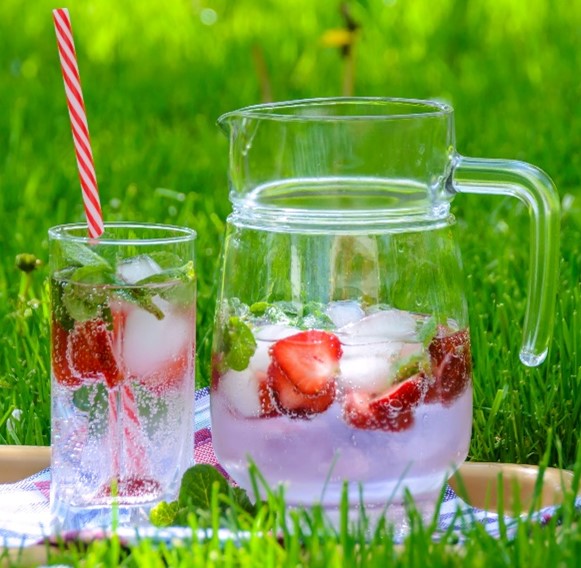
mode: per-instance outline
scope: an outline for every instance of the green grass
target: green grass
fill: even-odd
[[[550,464],[572,466],[576,461],[581,405],[579,286],[581,261],[581,154],[580,3],[536,0],[413,1],[361,0],[348,3],[360,27],[355,48],[354,94],[446,99],[456,108],[457,149],[464,155],[523,159],[544,168],[556,182],[563,203],[561,260],[556,322],[548,360],[540,369],[525,369],[518,361],[528,265],[528,215],[521,205],[509,199],[462,195],[453,202],[465,270],[474,360],[475,404],[470,459],[538,464],[545,454]],[[343,26],[338,2],[225,0],[123,3],[69,0],[105,218],[186,224],[198,230],[197,263],[199,277],[197,386],[207,384],[216,277],[225,219],[229,210],[226,179],[227,142],[214,123],[220,113],[260,101],[265,92],[253,58],[262,53],[274,100],[341,94],[344,68],[339,50],[322,44],[324,31]],[[40,0],[25,8],[19,0],[3,0],[0,8],[0,151],[0,443],[49,444],[50,407],[46,230],[52,225],[84,219],[50,10],[56,5]],[[524,535],[518,545],[491,541],[481,534],[463,549],[475,566],[492,557],[522,561],[529,553]],[[579,547],[578,525],[571,523],[563,532],[530,530],[536,550],[552,551],[564,559]],[[28,278],[14,266],[17,253],[34,253],[43,262]],[[429,553],[435,565],[457,565],[462,559],[435,544]],[[166,553],[185,563],[195,553],[186,548]],[[91,550],[96,562],[116,553],[114,548],[103,550]],[[396,562],[418,563],[408,548]],[[134,551],[147,556],[147,542]],[[19,421],[11,418],[14,409],[22,410]],[[556,442],[547,447],[549,428]]]

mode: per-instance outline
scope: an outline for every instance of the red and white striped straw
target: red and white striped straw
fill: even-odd
[[[143,432],[138,413],[138,408],[133,391],[129,385],[126,384],[114,389],[109,389],[108,395],[109,411],[109,439],[113,442],[111,450],[111,476],[119,480],[134,476],[145,476],[149,471],[150,466],[146,449],[143,439]],[[119,415],[118,396],[120,396],[121,408],[121,416]],[[122,446],[118,442],[122,440]]]
[[[92,239],[101,236],[104,229],[92,151],[90,142],[88,126],[80,79],[69,14],[67,9],[53,9],[53,16],[64,83],[80,180],[89,235]]]

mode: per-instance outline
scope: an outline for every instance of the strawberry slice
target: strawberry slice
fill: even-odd
[[[346,423],[355,428],[370,430],[381,430],[393,432],[397,432],[407,429],[413,425],[415,408],[421,403],[425,390],[425,376],[421,373],[394,385],[380,395],[372,396],[367,393],[359,391],[351,391],[346,394],[343,406],[343,417]]]
[[[442,335],[435,337],[430,344],[428,349],[430,354],[433,379],[433,384],[429,387],[426,397],[426,402],[440,402],[446,405],[450,404],[462,394],[469,384],[471,379],[471,364],[470,341],[468,331],[463,330],[444,336],[445,330],[439,331]]]
[[[307,330],[277,341],[270,350],[272,361],[267,372],[267,380],[271,395],[279,412],[296,417],[304,417],[323,412],[332,404],[335,398],[335,379],[339,372],[339,360],[342,354],[341,346],[337,337],[327,332],[318,330]]]
[[[335,399],[335,381],[331,380],[326,383],[325,387],[316,394],[312,395],[306,394],[298,389],[279,366],[277,363],[273,362],[268,369],[268,384],[271,396],[276,408],[280,413],[296,418],[308,417],[323,412],[329,408]]]
[[[372,396],[367,392],[359,390],[347,391],[343,404],[343,418],[346,423],[354,428],[366,430],[375,430],[380,429],[380,425],[378,421],[371,411],[369,407]]]
[[[185,380],[189,380],[194,381],[193,366],[194,352],[195,348],[192,345],[191,352],[187,349],[182,349],[180,353],[174,358],[156,368],[151,372],[144,376],[139,378],[139,382],[147,389],[156,395],[160,395],[168,391],[180,389],[183,385]]]
[[[264,418],[270,418],[281,415],[273,397],[271,389],[269,386],[268,378],[266,374],[263,376],[259,377],[258,384],[258,392],[260,407],[260,413],[259,417]]]
[[[82,381],[94,381],[103,380],[108,387],[112,388],[122,382],[124,377],[119,368],[113,352],[112,337],[112,332],[108,331],[106,324],[100,318],[81,322],[75,322],[74,328],[70,331],[67,338],[66,355],[67,372],[76,379]]]
[[[67,358],[67,349],[69,333],[54,319],[51,328],[51,355],[52,371],[57,382],[63,386],[75,388],[82,384],[81,379],[73,374],[70,368]]]
[[[330,382],[334,381],[339,372],[339,360],[342,354],[341,346],[338,338],[330,333],[318,330],[307,330],[280,340],[275,343],[270,351],[272,359],[293,385],[302,393],[308,395],[315,395],[327,389]]]
[[[157,480],[151,478],[138,476],[134,475],[126,478],[122,478],[118,480],[112,480],[109,484],[102,486],[98,492],[97,496],[101,498],[106,497],[111,497],[113,492],[112,489],[113,485],[116,485],[115,495],[121,498],[128,497],[150,497],[153,495],[158,496],[161,492],[162,488],[160,484]]]
[[[424,383],[426,378],[420,373],[392,387],[385,393],[374,398],[369,405],[370,410],[380,425],[381,429],[389,431],[400,431],[411,427],[414,421],[414,409],[420,402],[425,390]]]

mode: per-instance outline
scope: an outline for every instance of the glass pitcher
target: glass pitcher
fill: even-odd
[[[284,483],[288,505],[322,504],[332,516],[337,513],[345,481],[352,512],[365,505],[368,516],[385,516],[397,525],[404,523],[404,494],[409,490],[422,514],[430,515],[444,482],[467,457],[472,425],[472,391],[470,341],[460,256],[454,234],[450,203],[457,192],[516,196],[528,206],[531,218],[530,273],[520,361],[534,367],[545,359],[552,330],[558,259],[559,199],[551,180],[537,168],[524,162],[467,158],[456,153],[452,107],[441,102],[377,98],[337,98],[308,100],[253,106],[223,115],[218,122],[230,138],[229,187],[233,210],[228,220],[215,322],[212,363],[211,412],[214,448],[220,463],[240,486],[252,490],[248,464],[252,460],[271,488]]]

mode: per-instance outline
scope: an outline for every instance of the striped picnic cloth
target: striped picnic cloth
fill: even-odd
[[[0,547],[24,547],[36,544],[51,536],[49,507],[50,471],[49,468],[19,482],[8,484],[0,484]],[[442,531],[451,530],[458,531],[458,538],[462,541],[462,532],[468,526],[474,523],[481,523],[490,535],[496,536],[500,535],[501,523],[497,514],[471,507],[458,497],[451,488],[447,486],[439,511],[439,527]],[[195,446],[194,451],[196,463],[207,463],[219,466],[213,449],[210,423],[209,394],[208,389],[201,389],[196,392],[195,433]],[[150,537],[168,541],[178,538],[187,538],[190,529],[180,528],[159,529],[154,527],[141,527],[132,529],[118,529],[117,534],[128,543],[144,537]],[[547,507],[535,513],[533,518],[543,524],[547,523],[555,513],[557,507]],[[510,536],[516,528],[517,519],[505,516],[503,529]],[[90,540],[103,535],[98,531],[87,531],[76,536]],[[229,537],[228,531],[224,530],[222,537]],[[581,499],[576,505],[581,508]]]

